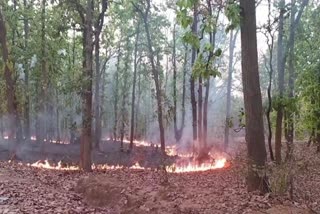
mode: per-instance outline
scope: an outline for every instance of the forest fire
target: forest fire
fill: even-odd
[[[63,166],[61,161],[60,160],[56,166],[55,166],[49,163],[48,160],[42,161],[40,160],[32,164],[28,164],[29,166],[34,167],[46,169],[63,170],[79,170],[79,167],[75,166]]]
[[[222,158],[217,160],[212,163],[208,163],[196,164],[198,163],[192,161],[185,165],[182,165],[174,164],[166,167],[166,171],[172,173],[198,172],[224,168],[226,165],[227,160],[224,158]],[[44,169],[61,170],[68,170],[72,171],[75,170],[79,170],[79,166],[63,166],[61,161],[60,160],[56,166],[51,164],[50,164],[48,160],[42,161],[38,161],[32,164],[28,164],[28,166]],[[111,165],[103,164],[97,165],[93,164],[92,167],[95,170],[114,170],[127,168],[124,166],[118,165]],[[128,168],[134,170],[151,170],[151,168],[147,168],[143,167],[138,163],[135,163],[135,164],[129,167]]]
[[[226,165],[227,160],[224,158],[216,160],[212,163],[206,163],[198,164],[195,162],[190,162],[186,165],[183,165],[179,166],[175,164],[174,164],[171,166],[167,167],[167,171],[169,172],[176,173],[195,172],[206,171],[216,169],[224,168]]]

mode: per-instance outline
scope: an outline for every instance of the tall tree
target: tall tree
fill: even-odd
[[[266,36],[268,48],[269,58],[268,62],[264,62],[266,63],[266,69],[268,70],[269,76],[267,92],[268,100],[268,106],[266,111],[266,115],[268,127],[268,143],[270,158],[274,162],[274,158],[272,146],[272,125],[271,120],[272,100],[271,94],[272,90],[272,82],[274,70],[273,67],[273,58],[274,42],[274,38],[273,27],[271,23],[271,1],[269,0],[268,3],[268,20],[266,28]]]
[[[9,134],[8,136],[10,140],[14,140],[16,136],[17,131],[17,127],[19,122],[18,105],[18,101],[16,95],[16,85],[13,68],[10,59],[10,57],[8,45],[6,24],[3,13],[2,9],[0,7],[0,37],[1,51],[4,64],[4,77],[6,85],[7,106],[7,110],[9,118]]]
[[[196,144],[198,140],[197,125],[197,105],[195,93],[195,80],[193,76],[194,75],[191,75],[190,80],[191,105],[192,109],[192,117],[193,137],[193,145],[195,145]],[[193,16],[192,33],[195,35],[197,35],[198,17],[198,3],[196,0],[193,6]],[[192,68],[194,66],[196,59],[197,50],[196,47],[192,47],[191,64]]]
[[[30,104],[29,85],[29,66],[28,59],[26,56],[24,62],[25,83],[26,94],[24,95],[26,96],[24,106],[24,116],[24,134],[25,138],[29,140],[30,138]],[[29,18],[27,14],[29,14],[27,12],[29,7],[27,3],[27,0],[23,0],[24,10],[24,36],[24,48],[26,52],[28,50],[29,30]]]
[[[207,140],[208,120],[208,105],[209,101],[210,81],[210,75],[208,75],[205,85],[205,95],[203,107],[203,141],[203,149],[206,149],[207,145]],[[215,20],[213,25],[212,28],[212,32],[209,32],[209,43],[212,47],[212,51],[209,54],[209,61],[212,56],[213,58],[213,51],[215,48],[215,44],[217,28],[217,24],[219,17],[220,13],[220,9],[218,9],[217,13],[214,17],[213,12],[212,2],[209,0],[207,0],[207,2],[209,17],[210,18]],[[209,64],[206,66],[210,66]]]
[[[133,73],[134,71],[133,78],[132,94],[131,99],[131,116],[130,135],[130,150],[134,149],[133,148],[134,131],[135,121],[135,107],[136,87],[137,75],[138,57],[138,50],[140,31],[140,20],[139,20],[136,27],[136,33],[134,51],[134,68]]]
[[[153,42],[151,37],[149,23],[150,25],[149,20],[151,5],[151,0],[146,0],[146,8],[144,11],[138,6],[133,3],[134,6],[140,14],[143,20],[147,41],[148,53],[148,57],[151,65],[151,69],[155,86],[157,106],[157,114],[160,133],[160,137],[161,149],[162,153],[165,153],[165,133],[163,121],[163,113],[161,85],[160,80],[160,75],[159,66],[156,65],[155,58],[156,54],[154,53],[153,46]]]
[[[232,29],[230,32],[229,53],[228,72],[227,89],[226,115],[225,127],[224,138],[224,147],[225,151],[228,147],[229,141],[229,132],[231,116],[231,93],[232,83],[233,67],[234,53],[235,45],[237,37],[239,31],[238,30],[234,33]]]
[[[102,72],[105,72],[100,70],[100,36],[104,22],[105,13],[107,9],[108,5],[108,1],[106,0],[102,0],[101,3],[101,11],[99,10],[98,9],[99,13],[98,17],[95,21],[94,25],[95,33],[94,31],[95,59],[95,103],[95,108],[94,112],[95,116],[95,148],[99,149],[99,146],[101,138],[101,112],[100,97],[101,99],[100,92],[100,87]],[[99,9],[99,4],[98,7]]]
[[[120,150],[123,151],[123,143],[125,132],[125,127],[127,123],[128,119],[127,108],[126,109],[127,104],[127,100],[129,87],[127,86],[131,86],[128,83],[129,73],[128,71],[130,67],[129,66],[130,62],[131,64],[131,60],[130,56],[132,52],[131,53],[130,42],[130,38],[131,37],[127,36],[126,41],[126,48],[125,46],[126,51],[125,58],[124,67],[122,75],[122,81],[121,88],[122,93],[121,112],[121,120],[120,135],[120,139],[121,145]]]
[[[185,48],[184,60],[183,69],[183,73],[182,94],[182,98],[181,109],[182,107],[181,122],[180,126],[178,129],[177,114],[177,98],[178,100],[177,93],[177,62],[176,64],[177,59],[176,48],[176,23],[174,24],[173,35],[173,46],[172,55],[173,75],[173,108],[174,113],[173,117],[174,125],[174,132],[175,138],[177,142],[180,141],[181,137],[182,137],[183,131],[185,124],[185,99],[186,85],[185,87],[187,65],[188,61],[188,49],[186,44],[184,44]]]
[[[92,89],[93,65],[93,0],[86,0],[86,6],[84,7],[78,3],[77,5],[78,11],[82,21],[83,25],[83,81],[84,79],[82,90],[82,107],[83,111],[82,122],[82,126],[80,140],[80,167],[85,171],[91,171],[91,164],[92,132]]]
[[[245,112],[246,134],[246,138],[248,153],[248,172],[247,183],[249,191],[259,190],[262,192],[266,192],[268,188],[265,175],[266,159],[266,152],[264,139],[263,116],[262,104],[259,78],[258,65],[257,44],[256,25],[255,0],[240,0],[240,7],[242,8],[241,15],[241,43],[242,65],[242,77]]]
[[[38,99],[38,113],[36,121],[36,138],[38,142],[43,142],[45,138],[46,130],[46,106],[48,98],[48,80],[49,80],[48,76],[47,61],[46,40],[46,0],[42,0],[41,3],[41,66],[40,83],[38,87],[38,90],[40,90],[40,96],[36,99]]]
[[[296,0],[291,0],[290,26],[288,45],[287,50],[288,48],[288,57],[289,55],[288,64],[289,77],[288,86],[288,95],[289,99],[293,100],[294,98],[294,91],[295,73],[295,69],[294,60],[295,56],[294,52],[295,42],[295,37],[297,26],[299,25],[302,14],[305,8],[309,1],[310,0],[303,0],[297,15],[296,16],[297,9]],[[294,115],[295,113],[291,106],[289,106],[287,112],[286,111],[287,117],[287,128],[288,132],[286,137],[287,139],[287,147],[288,147],[286,155],[286,159],[291,159],[292,157],[293,151],[294,129]]]
[[[282,100],[283,99],[284,87],[285,64],[285,54],[283,53],[284,49],[284,44],[283,40],[284,36],[284,23],[285,5],[285,1],[281,0],[279,5],[280,11],[279,19],[278,34],[277,60],[278,82],[279,100],[280,100],[279,104],[277,107],[276,125],[275,136],[275,159],[278,164],[282,163],[281,162],[281,158],[282,132],[283,107]]]
[[[113,138],[116,142],[117,138],[117,134],[118,118],[118,105],[119,83],[119,76],[120,68],[121,50],[121,42],[119,41],[118,45],[116,70],[114,76],[115,81],[114,96],[114,121],[113,134]]]

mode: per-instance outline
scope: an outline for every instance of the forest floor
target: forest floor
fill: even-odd
[[[294,164],[280,169],[271,165],[270,180],[274,192],[264,195],[260,195],[256,193],[247,193],[245,183],[245,149],[241,149],[238,156],[229,160],[229,167],[202,172],[180,173],[167,173],[168,183],[163,183],[164,172],[156,170],[144,170],[124,169],[97,171],[88,174],[75,171],[66,171],[35,168],[24,163],[3,161],[0,162],[0,213],[108,213],[139,214],[150,213],[169,214],[188,213],[192,214],[249,213],[266,214],[307,213],[320,213],[320,155],[315,153],[315,148],[309,148],[302,144],[298,144],[295,148],[295,159]],[[288,177],[288,171],[292,174],[293,183],[292,188],[292,200],[286,190],[282,194],[276,191],[286,186],[283,178]]]

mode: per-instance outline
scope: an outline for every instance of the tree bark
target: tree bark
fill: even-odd
[[[195,81],[192,74],[191,73],[190,82],[190,88],[191,98],[192,116],[193,136],[193,148],[197,142],[198,138],[197,127],[197,104],[195,94]],[[198,11],[198,7],[197,3],[194,4],[193,15],[193,19],[192,32],[195,34],[197,34]],[[195,47],[192,48],[191,62],[191,66],[192,68],[195,62],[196,56],[197,51]]]
[[[203,139],[203,132],[202,128],[203,122],[203,98],[202,87],[203,81],[202,83],[202,78],[200,75],[199,79],[198,94],[198,139],[200,152],[201,154],[204,150]]]
[[[160,136],[161,150],[164,155],[165,153],[165,133],[163,123],[162,99],[161,86],[159,76],[159,72],[158,68],[155,63],[154,58],[153,46],[149,29],[149,22],[148,22],[151,5],[151,0],[147,0],[147,7],[144,13],[140,10],[142,9],[138,9],[142,16],[146,33],[147,38],[148,54],[149,60],[152,68],[152,72],[156,90],[157,110],[159,128],[160,132]]]
[[[100,46],[100,36],[99,27],[97,26],[95,26],[95,42],[94,40],[95,46],[95,72],[96,76],[95,81],[95,100],[94,104],[95,110],[94,109],[95,126],[95,130],[94,128],[95,133],[94,140],[95,140],[94,145],[96,147],[94,148],[99,150],[99,147],[101,135],[101,125],[98,124],[101,124],[100,111],[100,83],[101,79],[100,64],[100,50],[99,52]]]
[[[0,9],[0,37],[1,51],[4,64],[4,77],[6,85],[7,106],[7,110],[9,118],[8,124],[9,128],[9,135],[8,133],[9,140],[11,140],[15,143],[16,143],[14,139],[16,137],[17,131],[17,126],[19,122],[18,107],[17,98],[15,92],[16,87],[14,79],[14,73],[11,69],[9,55],[8,43],[7,38],[7,31],[4,17],[1,8]]]
[[[174,24],[173,35],[173,52],[172,56],[173,72],[173,95],[174,107],[173,105],[174,111],[173,119],[174,121],[174,130],[175,138],[177,142],[181,139],[184,127],[185,115],[185,82],[187,58],[187,47],[186,45],[185,52],[183,70],[183,75],[182,102],[181,126],[178,128],[177,119],[177,80],[176,51],[176,24]]]
[[[288,61],[289,69],[288,67],[289,73],[289,77],[288,86],[289,88],[288,97],[293,100],[294,96],[295,72],[294,61],[295,56],[294,53],[295,39],[295,35],[297,27],[299,24],[302,14],[305,8],[309,1],[310,0],[304,0],[296,17],[296,0],[291,0],[291,5],[290,26],[290,31],[288,45],[289,57]],[[288,130],[287,137],[287,143],[286,160],[290,160],[292,157],[293,153],[294,127],[294,117],[295,113],[294,110],[289,108],[287,112],[287,126]]]
[[[245,111],[246,133],[246,138],[248,153],[248,168],[249,166],[247,181],[248,191],[260,190],[262,192],[268,191],[268,188],[265,175],[266,152],[264,139],[263,116],[262,104],[259,78],[258,65],[257,46],[256,25],[255,4],[255,0],[240,0],[240,6],[242,10],[241,14],[242,18],[241,29],[241,37],[242,69],[242,77]]]
[[[229,143],[229,125],[231,117],[231,93],[232,85],[233,65],[234,53],[235,45],[237,37],[239,31],[236,31],[236,33],[233,33],[233,30],[231,30],[230,35],[229,57],[228,70],[227,90],[226,115],[224,138],[224,147],[225,151],[227,150]]]
[[[115,90],[114,101],[114,122],[113,133],[113,137],[116,142],[117,138],[117,134],[118,118],[118,94],[119,80],[120,64],[121,48],[121,44],[119,41],[118,48],[117,63],[116,67],[115,78],[115,87],[114,92]]]
[[[93,0],[87,0],[86,9],[86,16],[84,26],[84,44],[85,54],[84,63],[85,67],[83,69],[83,77],[85,81],[83,86],[82,97],[82,102],[83,114],[81,135],[80,158],[80,168],[87,172],[91,171],[91,164],[92,134],[91,130],[92,126],[92,86],[93,68],[92,64],[93,54],[93,32],[92,28],[93,24]]]
[[[139,122],[138,117],[140,108],[140,104],[141,90],[141,76],[139,72],[137,73],[138,77],[138,89],[137,102],[137,106],[135,112],[135,133],[136,137],[140,138],[142,134],[142,130],[140,129],[139,131],[138,126]],[[140,65],[139,67],[141,67]]]
[[[280,102],[277,111],[276,121],[275,140],[275,159],[277,164],[281,164],[281,160],[282,134],[282,128],[283,110],[283,106],[282,102],[284,89],[284,79],[285,61],[284,52],[283,54],[284,48],[283,40],[284,34],[284,25],[285,1],[281,0],[280,5],[280,9],[278,33],[278,39],[277,56],[277,60],[278,80],[278,84],[279,98]]]
[[[127,53],[125,57],[125,61],[123,77],[122,82],[122,94],[121,113],[121,120],[120,139],[121,145],[120,150],[123,151],[123,142],[125,133],[125,129],[127,118],[127,116],[128,118],[126,109],[127,101],[127,93],[128,89],[129,89],[127,85],[128,79],[128,72],[130,60],[130,53],[131,55],[130,48],[130,40],[128,36],[126,43],[126,49]]]
[[[24,112],[25,116],[24,127],[24,135],[27,140],[30,140],[30,98],[29,93],[26,93],[25,95]],[[24,17],[24,48],[27,52],[28,47],[29,33],[29,23],[28,16],[26,15]],[[25,58],[24,63],[25,83],[25,91],[28,92],[29,90],[29,67],[28,60],[29,59]],[[29,8],[27,4],[27,0],[25,0],[23,1],[25,13],[27,15],[26,10]]]
[[[268,126],[268,144],[270,157],[271,161],[272,161],[276,160],[274,158],[272,144],[272,134],[273,136],[272,128],[272,124],[270,116],[272,109],[272,94],[271,96],[272,90],[272,83],[274,70],[273,67],[273,60],[274,40],[274,36],[272,32],[271,15],[271,3],[272,2],[268,1],[268,16],[267,41],[268,48],[269,54],[269,61],[268,59],[269,69],[268,71],[269,75],[269,79],[267,91],[268,101],[268,105],[266,113],[267,122]],[[271,36],[269,40],[268,36]],[[271,40],[271,43],[268,42]],[[267,64],[266,67],[267,69]]]
[[[208,121],[208,105],[209,101],[210,83],[210,76],[209,76],[206,82],[205,87],[205,95],[203,107],[203,137],[202,135],[203,141],[203,148],[206,149],[207,145],[207,139]],[[209,37],[210,43],[213,47],[213,51],[215,47],[216,28],[216,26],[215,25],[213,31],[209,33]],[[212,4],[210,0],[207,0],[207,2],[209,14],[211,16],[213,15],[212,6]],[[220,10],[219,10],[215,18],[216,24],[218,21],[218,19],[220,14]]]
[[[94,110],[95,116],[95,138],[94,136],[95,142],[95,148],[99,150],[99,147],[101,139],[101,119],[100,90],[101,75],[100,66],[100,55],[99,51],[100,47],[100,36],[102,29],[104,21],[105,12],[107,8],[107,0],[103,0],[102,2],[101,0],[101,7],[102,11],[100,12],[99,16],[95,22],[95,41],[94,39],[95,47],[95,61],[96,71],[95,92],[95,112]]]
[[[137,57],[138,53],[138,46],[140,31],[140,22],[139,20],[136,29],[136,34],[134,52],[134,65],[133,84],[132,88],[131,107],[131,121],[130,126],[131,124],[130,131],[130,145],[129,150],[131,151],[133,148],[134,130],[135,122],[135,100],[137,75],[137,71],[138,61]]]

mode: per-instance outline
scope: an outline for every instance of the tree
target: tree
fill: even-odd
[[[45,116],[47,112],[46,110],[47,110],[46,106],[48,102],[48,82],[49,78],[48,73],[47,59],[46,40],[46,0],[42,0],[41,3],[41,70],[40,85],[38,82],[38,90],[40,90],[40,93],[38,99],[38,109],[39,115],[37,115],[36,124],[36,138],[38,142],[44,142],[46,131],[46,121]]]
[[[132,92],[131,103],[131,116],[130,135],[130,150],[134,149],[133,148],[134,129],[135,123],[135,105],[136,89],[137,75],[138,57],[138,50],[140,30],[140,20],[139,20],[136,27],[136,33],[134,49],[134,68]]]
[[[93,0],[86,0],[86,5],[84,8],[79,2],[73,1],[68,3],[75,7],[79,15],[81,21],[83,37],[82,46],[83,44],[83,69],[82,78],[83,78],[81,95],[82,99],[82,109],[83,113],[82,120],[82,126],[80,140],[80,168],[87,172],[92,170],[91,166],[92,132],[92,89],[93,67]]]
[[[149,61],[151,65],[151,69],[155,86],[156,91],[157,109],[157,114],[160,133],[160,137],[161,149],[162,153],[165,153],[165,132],[163,122],[163,114],[162,97],[162,93],[161,91],[159,66],[156,66],[155,58],[155,54],[153,48],[153,41],[152,41],[150,32],[149,27],[149,21],[148,23],[151,6],[151,0],[146,0],[146,9],[143,11],[134,2],[133,5],[139,13],[140,14],[143,21],[146,35],[147,38],[148,54]]]
[[[288,61],[289,69],[288,67],[289,72],[289,76],[288,85],[289,89],[288,94],[288,98],[294,101],[294,88],[295,76],[294,57],[295,37],[297,26],[299,25],[302,14],[305,8],[309,1],[310,0],[303,0],[303,1],[297,15],[296,14],[296,0],[291,0],[291,4],[290,25],[290,29],[289,33],[288,46],[287,46],[289,58]],[[288,130],[286,138],[287,138],[287,147],[288,147],[286,155],[286,159],[289,160],[292,158],[293,152],[294,129],[294,116],[295,112],[294,108],[294,104],[292,105],[287,107],[287,130]]]
[[[17,129],[19,121],[18,106],[18,102],[15,92],[16,94],[16,84],[14,78],[15,80],[13,69],[14,69],[11,63],[10,58],[8,45],[6,25],[2,9],[0,7],[0,40],[2,56],[4,64],[4,77],[6,85],[7,106],[7,110],[9,118],[9,134],[8,136],[10,140],[14,141],[15,136],[16,138]]]
[[[242,23],[241,21],[241,43],[242,65],[242,77],[245,111],[246,133],[246,138],[248,153],[248,172],[247,183],[249,191],[259,190],[265,193],[268,189],[265,174],[266,152],[264,140],[263,117],[261,96],[259,78],[258,67],[257,44],[256,27],[255,0],[241,0],[240,2]]]
[[[278,32],[277,62],[278,78],[278,84],[279,98],[277,98],[281,101],[277,107],[276,126],[275,135],[275,159],[278,164],[282,163],[281,162],[281,158],[282,130],[283,108],[282,102],[284,90],[285,60],[285,56],[283,52],[284,48],[283,40],[284,34],[284,23],[285,5],[285,1],[281,0],[279,6],[280,10]]]
[[[101,73],[100,68],[100,36],[104,22],[105,13],[107,9],[108,5],[108,1],[106,0],[102,0],[101,3],[101,12],[98,10],[100,12],[97,19],[95,20],[94,27],[95,30],[94,35],[95,41],[94,39],[95,51],[95,77],[96,75],[95,82],[95,134],[95,148],[99,149],[99,146],[101,138],[101,114],[100,97],[101,99],[100,92],[100,85],[103,69]],[[99,4],[98,7],[99,8]]]
[[[232,29],[230,32],[229,52],[228,74],[227,91],[226,113],[225,131],[224,136],[224,143],[225,151],[228,147],[229,141],[229,131],[231,116],[231,93],[232,83],[233,65],[234,53],[235,45],[237,37],[239,30],[238,30],[234,33]]]
[[[182,89],[181,116],[181,123],[179,128],[178,129],[177,114],[177,102],[178,98],[177,93],[177,53],[176,51],[177,47],[177,42],[176,33],[177,35],[176,28],[176,23],[174,24],[173,33],[173,46],[172,55],[173,75],[173,112],[174,132],[175,138],[177,142],[180,141],[181,138],[183,134],[183,130],[185,125],[185,107],[186,81],[186,75],[188,59],[188,46],[184,43],[185,48],[183,70],[183,78]]]
[[[116,71],[114,75],[115,82],[114,97],[114,121],[113,134],[113,138],[116,142],[117,138],[117,134],[118,118],[118,105],[119,83],[119,76],[120,68],[121,50],[121,42],[119,41],[117,54],[117,58]]]
[[[30,139],[30,104],[29,85],[29,64],[27,58],[28,57],[25,57],[24,64],[25,84],[26,93],[26,97],[24,105],[24,112],[25,116],[24,127],[24,134],[26,139]],[[23,0],[24,9],[25,13],[24,20],[24,47],[25,51],[27,51],[29,44],[28,46],[29,34],[29,18],[27,15],[27,10],[29,9],[29,5],[27,4],[27,0]]]
[[[272,91],[272,82],[274,70],[273,67],[273,60],[274,40],[274,36],[273,27],[271,23],[271,3],[272,2],[268,1],[268,22],[267,22],[265,35],[267,40],[269,58],[267,63],[267,59],[265,57],[265,67],[268,72],[269,76],[267,92],[268,100],[268,106],[266,111],[266,115],[268,127],[268,143],[270,158],[273,162],[275,160],[274,158],[272,146],[272,125],[271,121],[272,101],[271,93]]]

